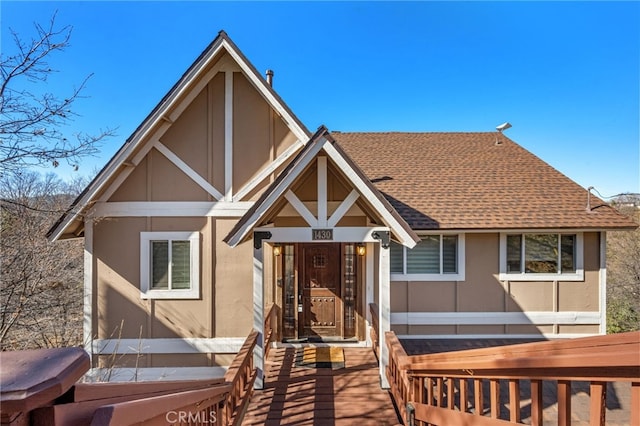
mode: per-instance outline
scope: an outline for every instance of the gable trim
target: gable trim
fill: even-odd
[[[254,204],[251,202],[239,202],[231,203],[223,201],[181,201],[131,201],[127,202],[97,202],[90,211],[91,217],[242,217],[250,208]]]
[[[283,119],[293,134],[300,140],[306,140],[311,134],[292,112],[230,39],[224,31],[220,31],[215,40],[207,47],[150,113],[129,137],[118,151],[79,196],[73,202],[70,207],[47,232],[48,240],[55,241],[64,235],[67,227],[74,222],[82,220],[81,216],[85,208],[94,200],[116,173],[120,172],[130,174],[131,170],[126,163],[127,159],[138,149],[143,141],[157,140],[169,127],[172,120],[166,113],[175,107],[177,112],[180,108],[179,99],[188,97],[187,91],[192,89],[192,84],[195,79],[219,53],[223,48],[235,60],[240,68],[270,105]],[[115,180],[121,183],[125,181],[118,176]],[[122,170],[123,165],[128,169]]]
[[[157,150],[192,180],[217,200],[221,200],[225,197],[205,179],[201,176],[167,147],[158,140],[151,145]]]
[[[225,178],[224,201],[232,201],[233,193],[233,71],[225,71],[225,110],[224,133],[224,152]]]
[[[291,190],[287,190],[284,196],[291,205],[310,226],[321,226],[318,220],[313,214],[305,205]]]
[[[262,172],[253,178],[241,189],[233,195],[233,201],[236,202],[240,201],[253,190],[262,182],[273,173],[298,151],[305,145],[298,139],[294,144],[289,147],[277,158],[266,167],[262,169]]]
[[[335,227],[357,200],[360,196],[357,190],[354,189],[342,202],[327,221],[327,227]]]

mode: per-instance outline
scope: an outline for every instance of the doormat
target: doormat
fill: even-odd
[[[297,356],[296,365],[301,367],[312,368],[324,368],[339,369],[344,368],[345,364],[344,353],[343,349],[338,347],[305,347],[298,351]]]

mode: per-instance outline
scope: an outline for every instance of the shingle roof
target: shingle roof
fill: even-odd
[[[559,229],[574,228],[597,229],[630,228],[638,226],[596,197],[591,197],[591,211],[587,212],[587,191],[552,167],[505,136],[496,132],[456,133],[352,133],[332,132],[332,135],[412,228],[417,230],[440,229]]]

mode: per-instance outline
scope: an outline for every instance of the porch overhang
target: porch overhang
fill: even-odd
[[[359,168],[335,142],[326,128],[322,125],[296,157],[282,172],[229,233],[224,240],[228,244],[233,247],[251,238],[252,231],[268,226],[269,222],[279,201],[286,197],[293,184],[316,158],[322,153],[330,159],[352,186],[354,191],[375,215],[377,220],[389,230],[397,242],[410,248],[414,247],[420,239],[407,223],[377,189],[372,185],[370,181]],[[298,242],[305,242],[307,237],[311,238],[308,228],[293,228],[289,230],[283,229],[277,232],[297,237],[281,241]],[[343,241],[364,241],[365,235],[371,228],[364,227],[359,238]],[[343,235],[346,230],[328,225],[339,235]]]

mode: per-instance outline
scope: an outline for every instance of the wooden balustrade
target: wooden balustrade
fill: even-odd
[[[443,353],[408,356],[394,332],[385,334],[390,355],[387,373],[392,395],[406,424],[467,424],[490,425],[517,424],[521,422],[521,399],[520,392],[522,381],[529,381],[531,389],[530,395],[531,425],[542,425],[543,395],[543,381],[556,381],[558,425],[571,425],[571,382],[589,381],[590,407],[590,425],[605,425],[605,407],[607,384],[614,382],[631,382],[631,425],[640,425],[640,332],[555,341],[541,342]],[[508,419],[501,411],[501,406],[508,403]],[[470,399],[469,384],[474,394]]]
[[[225,403],[223,417],[226,425],[233,425],[238,424],[242,417],[252,393],[254,383],[256,376],[256,372],[253,366],[253,351],[256,345],[258,337],[258,332],[254,330],[249,335],[229,367],[224,377],[226,383],[231,386],[231,391]]]
[[[273,342],[277,339],[278,333],[278,306],[272,304],[268,310],[265,316],[264,325],[264,355],[265,359],[267,358],[271,347]]]

